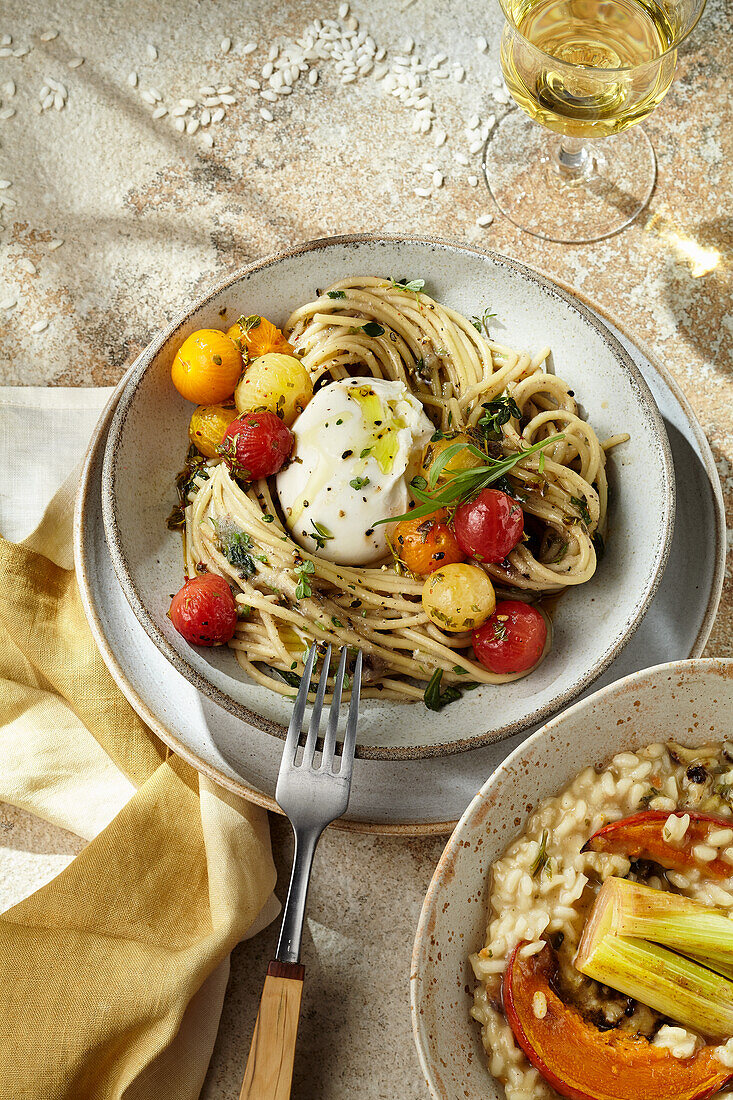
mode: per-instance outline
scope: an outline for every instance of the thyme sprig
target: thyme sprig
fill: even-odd
[[[457,442],[444,449],[431,466],[428,482],[429,493],[420,489],[413,482],[410,486],[415,497],[422,502],[418,507],[402,515],[378,520],[374,525],[410,520],[426,516],[441,508],[455,506],[474,496],[506,474],[524,459],[565,438],[563,434],[556,434],[526,449],[498,460],[494,460],[472,444]],[[466,449],[473,455],[481,460],[482,466],[453,473],[447,483],[436,491],[438,478],[445,467],[462,449]]]

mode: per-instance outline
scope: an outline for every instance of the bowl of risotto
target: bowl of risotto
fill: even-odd
[[[659,666],[630,676],[573,705],[529,738],[493,774],[469,806],[446,847],[425,899],[414,947],[411,978],[413,1026],[419,1058],[432,1094],[438,1100],[693,1100],[733,1098],[733,741],[733,660],[701,659]]]
[[[346,693],[358,649],[364,659],[358,752],[363,758],[400,759],[462,751],[536,725],[576,697],[618,655],[647,611],[667,561],[675,513],[674,474],[664,424],[644,379],[619,342],[592,311],[549,280],[508,258],[438,241],[355,237],[319,241],[251,265],[196,302],[156,338],[132,368],[120,395],[105,449],[102,503],[106,536],[117,577],[136,616],[158,648],[199,691],[264,732],[284,738],[307,652],[314,642],[324,663],[329,646],[348,649]]]

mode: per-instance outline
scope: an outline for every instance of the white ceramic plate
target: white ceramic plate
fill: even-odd
[[[559,792],[584,766],[600,764],[616,753],[672,737],[689,746],[729,738],[733,716],[733,660],[710,659],[669,663],[641,671],[598,691],[556,717],[511,754],[488,780],[466,810],[443,853],[425,899],[414,947],[411,977],[411,1001],[414,1034],[423,1071],[435,1100],[503,1100],[504,1090],[489,1073],[477,1025],[469,1016],[475,982],[466,956],[484,945],[490,867],[514,837],[522,832],[527,817],[542,800]]]
[[[136,617],[158,648],[195,687],[234,715],[282,738],[291,713],[291,700],[249,680],[227,646],[204,650],[189,646],[167,618],[170,596],[182,583],[181,539],[164,524],[173,502],[173,483],[184,457],[191,406],[179,396],[170,382],[170,362],[183,339],[195,329],[231,323],[240,313],[262,313],[283,324],[292,310],[320,288],[351,274],[420,274],[434,297],[470,316],[488,302],[497,310],[496,337],[509,345],[533,350],[551,344],[555,370],[574,390],[601,439],[626,430],[632,440],[613,453],[609,466],[610,496],[608,550],[592,581],[567,591],[555,610],[551,653],[531,676],[507,684],[482,686],[437,714],[423,706],[369,698],[361,706],[357,755],[392,760],[452,753],[495,741],[531,727],[576,698],[617,657],[641,621],[660,580],[671,542],[675,492],[673,467],[664,426],[649,389],[633,361],[603,323],[576,298],[514,260],[443,242],[416,239],[332,238],[257,263],[231,277],[165,329],[142,354],[124,385],[110,429],[103,470],[103,518],[115,572]]]
[[[97,642],[110,671],[136,710],[171,748],[219,783],[275,811],[273,798],[281,750],[278,740],[241,721],[199,693],[173,669],[142,630],[116,582],[101,521],[101,466],[114,398],[92,439],[81,479],[75,522],[75,557],[84,606]],[[600,680],[605,684],[652,663],[700,655],[711,630],[722,587],[725,557],[725,518],[720,487],[710,448],[687,402],[661,364],[652,365],[650,353],[643,354],[624,334],[614,330],[647,379],[665,419],[675,461],[678,491],[678,510],[673,545],[664,578],[645,619],[627,647]],[[356,760],[350,808],[342,826],[414,834],[449,831],[489,774],[520,740],[517,735],[511,740],[443,758],[397,762]]]

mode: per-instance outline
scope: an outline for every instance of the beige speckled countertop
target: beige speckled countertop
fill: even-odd
[[[317,85],[301,79],[292,94],[270,105],[244,80],[260,78],[271,44],[292,41],[314,17],[336,18],[339,4],[292,0],[270,8],[251,0],[93,3],[86,0],[46,0],[42,8],[26,0],[12,0],[0,10],[0,34],[13,36],[0,50],[0,176],[0,222],[0,315],[0,383],[86,385],[114,383],[158,328],[221,274],[250,260],[310,238],[359,231],[426,233],[491,246],[570,283],[655,348],[688,396],[712,444],[729,508],[733,503],[733,310],[731,287],[733,130],[728,89],[733,78],[730,19],[721,0],[712,0],[682,56],[673,89],[646,125],[658,156],[658,183],[649,208],[634,226],[608,241],[574,248],[525,236],[495,212],[482,182],[471,188],[467,177],[480,174],[480,153],[470,154],[468,168],[455,163],[455,152],[469,152],[466,121],[504,110],[497,101],[499,10],[496,1],[412,0],[353,4],[362,29],[394,57],[409,34],[424,62],[443,52],[447,71],[463,65],[465,79],[426,77],[436,117],[429,135],[413,134],[414,111],[383,91],[374,75],[343,84],[332,61],[321,65]],[[413,930],[442,842],[361,836],[331,830],[317,852],[304,949],[308,975],[293,1096],[334,1100],[427,1097],[411,1041],[407,984]],[[228,1001],[203,1096],[208,1100],[236,1100],[266,963],[274,951],[274,927],[235,951]],[[7,806],[0,809],[0,904],[4,908],[59,872],[83,842]],[[225,103],[226,117],[194,133],[179,133],[169,113],[158,119],[140,93],[152,91],[169,111],[206,86],[232,86],[236,104]],[[733,595],[729,578],[707,653],[733,655]],[[273,840],[283,889],[291,854],[289,829],[273,820]],[[64,107],[39,111],[39,93],[50,77],[69,93]],[[423,164],[434,162],[447,179],[425,199],[414,188],[432,186]],[[436,149],[433,134],[443,127],[449,140]],[[479,229],[477,217],[494,212],[491,226]],[[487,54],[476,48],[478,35],[489,41]],[[219,46],[226,35],[233,40],[228,55]],[[274,122],[262,120],[259,109],[272,110]]]

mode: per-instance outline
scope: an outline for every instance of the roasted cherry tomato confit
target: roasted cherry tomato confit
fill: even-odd
[[[389,542],[399,567],[425,580],[421,607],[430,621],[446,633],[466,635],[477,661],[495,675],[521,675],[538,663],[547,648],[547,622],[541,611],[519,600],[498,600],[485,566],[502,562],[525,537],[524,516],[520,503],[503,490],[486,488],[452,509],[443,508],[393,523]],[[294,440],[290,427],[313,396],[313,383],[288,340],[267,318],[242,316],[227,331],[204,329],[190,334],[177,353],[171,367],[172,381],[183,397],[197,404],[190,418],[189,437],[201,462],[222,460],[242,486],[277,474],[289,460]],[[225,580],[198,577],[188,580],[171,604],[170,619],[189,643],[200,645],[226,644],[234,633],[232,607],[222,620]],[[454,477],[476,468],[480,461],[468,435],[456,433],[429,443],[422,456],[423,484],[444,487]]]

